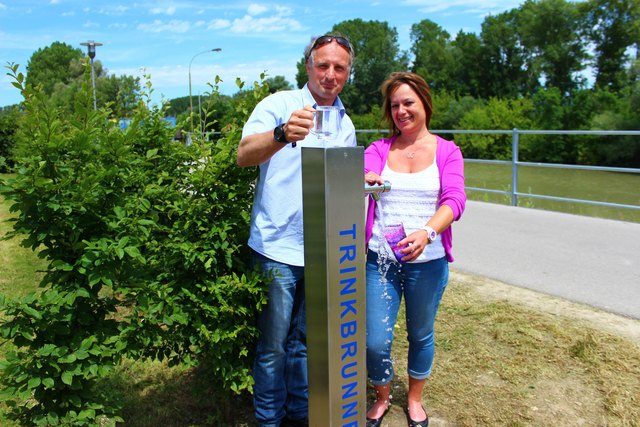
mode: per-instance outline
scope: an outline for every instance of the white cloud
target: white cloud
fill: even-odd
[[[161,14],[170,16],[174,14],[176,11],[176,7],[174,6],[168,6],[170,7],[162,8],[159,7],[153,8],[150,11],[151,14],[156,15]]]
[[[495,0],[491,1],[473,0],[450,0],[446,2],[439,0],[403,0],[402,4],[410,6],[416,6],[420,12],[429,13],[441,12],[456,8],[456,13],[486,13],[499,12],[518,7],[522,0]],[[467,9],[461,11],[459,9]]]
[[[293,10],[291,7],[285,6],[276,6],[276,12],[277,12],[279,16],[289,16],[293,15]]]
[[[156,20],[152,23],[148,24],[141,24],[137,26],[137,29],[146,32],[156,33],[163,32],[182,33],[186,33],[191,28],[191,24],[187,21],[179,20],[172,20],[166,23],[160,20]]]
[[[64,12],[61,14],[64,18],[65,17],[75,16],[75,11],[70,11],[68,12]]]
[[[279,32],[284,28],[295,31],[304,28],[302,24],[296,19],[289,17],[294,14],[290,7],[276,6],[271,14],[266,13],[270,11],[266,6],[254,3],[247,8],[247,13],[241,18],[237,18],[232,21],[228,19],[221,18],[213,19],[207,22],[201,21],[193,22],[182,20],[172,20],[167,22],[162,20],[157,19],[150,23],[141,24],[137,26],[137,30],[153,33],[169,32],[176,33],[185,33],[190,29],[196,27],[214,31],[224,29],[228,29],[237,34],[262,34]],[[155,8],[150,11],[155,14],[168,13],[169,9],[165,8]],[[176,8],[171,8],[174,12]]]
[[[96,28],[100,27],[100,24],[96,22],[91,21],[87,21],[82,25],[84,29],[85,28]]]
[[[122,5],[118,5],[114,7],[109,5],[110,6],[103,7],[98,10],[99,15],[100,14],[109,16],[114,15],[122,15],[129,10],[129,7]],[[84,12],[90,13],[90,9],[85,7]]]
[[[50,0],[50,4],[55,5],[55,4],[59,4],[59,0]]]
[[[107,28],[111,29],[122,30],[130,27],[129,26],[127,23],[111,23],[113,24],[109,24]]]
[[[0,4],[0,10],[4,10],[8,8],[7,7],[5,4],[1,3]]]
[[[261,14],[267,11],[268,9],[266,6],[257,4],[250,4],[248,8],[247,13],[252,16],[260,15]]]
[[[244,17],[234,20],[230,30],[235,33],[267,33],[282,32],[283,27],[290,31],[294,31],[302,29],[303,27],[301,23],[295,19],[286,17],[286,9],[284,14],[281,13],[271,16],[256,18],[250,15],[245,15]]]
[[[231,21],[227,19],[215,19],[210,22],[207,28],[213,30],[229,28],[233,32],[239,34],[271,33],[282,32],[283,27],[290,31],[296,31],[305,27],[296,19],[291,17],[294,13],[292,7],[282,6],[276,6],[272,8],[262,4],[255,3],[251,3],[247,8],[246,14],[240,18],[236,18]]]
[[[223,19],[216,19],[211,21],[210,21],[206,28],[209,30],[217,30],[221,29],[228,28],[231,26],[231,22],[229,20]]]

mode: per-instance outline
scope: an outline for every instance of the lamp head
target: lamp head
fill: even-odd
[[[89,42],[81,43],[81,45],[89,47],[88,48],[88,56],[92,59],[95,57],[96,53],[96,46],[102,46],[102,43],[97,43],[92,40],[87,41]]]

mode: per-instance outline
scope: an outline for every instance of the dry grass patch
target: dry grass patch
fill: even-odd
[[[631,340],[597,329],[587,321],[548,313],[522,306],[516,301],[509,302],[488,298],[474,285],[453,278],[443,299],[436,325],[436,354],[434,372],[425,392],[425,405],[432,418],[432,425],[479,426],[528,426],[547,425],[570,426],[638,426],[640,421],[640,346]],[[399,378],[394,381],[394,404],[403,406],[406,396],[404,377],[406,370],[406,348],[403,323],[397,327],[397,343],[394,353]],[[397,425],[390,419],[388,426]]]

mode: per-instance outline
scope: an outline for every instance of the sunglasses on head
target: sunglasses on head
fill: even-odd
[[[330,43],[335,40],[338,44],[345,48],[347,51],[351,52],[353,49],[350,43],[346,38],[339,36],[334,36],[326,35],[317,38],[314,42],[311,49],[309,51],[309,55],[313,51],[319,47],[324,45]]]

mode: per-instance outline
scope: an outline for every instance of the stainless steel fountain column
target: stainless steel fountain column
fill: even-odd
[[[323,149],[315,148],[302,148],[302,168],[305,269],[309,394],[309,425],[313,427],[342,426],[365,426],[366,410],[365,285],[364,209],[363,147],[336,148]]]

